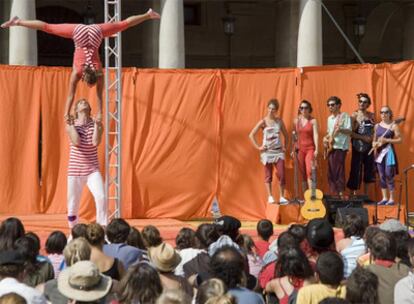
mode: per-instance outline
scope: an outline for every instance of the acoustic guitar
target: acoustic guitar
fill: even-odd
[[[373,153],[373,151],[375,156],[377,153],[377,149],[383,145],[379,143],[378,139],[382,138],[390,131],[391,131],[394,125],[398,125],[403,122],[405,121],[405,117],[401,117],[394,120],[388,128],[382,135],[382,136],[378,138],[376,142],[373,142],[372,147],[368,154],[369,155]]]
[[[312,188],[305,191],[304,195],[305,201],[304,205],[301,208],[301,213],[302,217],[308,220],[311,220],[315,218],[321,218],[325,217],[326,213],[326,209],[322,201],[323,197],[323,192],[316,188],[316,167],[312,161]]]
[[[326,159],[329,154],[333,149],[334,141],[334,137],[338,134],[340,125],[342,124],[344,117],[343,113],[341,113],[340,116],[335,123],[333,132],[332,133],[325,136],[324,145],[324,149],[323,158]]]

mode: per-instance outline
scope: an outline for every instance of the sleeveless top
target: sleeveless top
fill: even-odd
[[[94,129],[94,123],[91,119],[90,121],[83,125],[75,125],[76,130],[79,135],[80,139],[79,145],[74,145],[71,141],[70,146],[70,153],[68,171],[68,176],[87,176],[99,170],[99,165],[97,151],[97,147],[93,145],[92,140]]]
[[[106,275],[110,277],[115,280],[120,280],[120,275],[118,269],[118,259],[116,258],[114,258],[114,261],[111,267],[111,268],[104,272],[101,273],[105,275]]]
[[[102,31],[99,25],[95,24],[89,25],[80,24],[75,27],[73,34],[73,38],[76,50],[75,55],[76,57],[76,52],[82,52],[84,56],[85,60],[84,65],[96,70],[100,68],[100,63],[98,51],[100,45],[102,41],[103,37]]]
[[[292,292],[289,296],[281,283],[281,278],[279,278],[279,284],[284,293],[284,294],[283,298],[279,299],[279,303],[282,304],[287,304],[289,303],[289,299],[290,295],[291,295],[296,291],[297,292],[302,286],[303,288],[304,280],[302,279],[297,279],[297,280],[296,284],[292,285],[295,287],[294,288]]]
[[[266,151],[261,152],[261,161],[264,165],[268,163],[276,163],[280,159],[284,159],[284,153],[282,150],[282,144],[280,138],[281,124],[279,119],[273,124],[268,126],[265,120],[263,120],[263,145],[267,147]]]
[[[351,236],[352,243],[347,247],[343,249],[340,253],[342,255],[344,263],[344,278],[348,278],[352,272],[357,266],[357,261],[358,257],[366,253],[366,249],[365,242],[362,238]]]
[[[358,128],[355,130],[357,134],[367,136],[372,136],[374,132],[374,122],[372,118],[367,118],[367,117],[358,124]],[[359,152],[365,152],[369,151],[372,147],[372,143],[368,143],[360,139],[352,139],[352,148]]]
[[[298,144],[298,149],[302,151],[314,149],[312,150],[315,150],[315,145],[313,135],[313,125],[309,119],[306,123],[304,127],[299,118],[297,124]]]
[[[377,149],[377,156],[375,160],[378,163],[382,163],[383,159],[385,158],[387,167],[388,166],[395,166],[396,170],[396,174],[398,174],[398,162],[397,157],[393,144],[383,144],[382,146]],[[377,138],[383,137],[384,138],[390,138],[390,139],[394,138],[395,134],[396,133],[392,130],[387,128],[382,127],[380,124],[377,124],[376,135]]]

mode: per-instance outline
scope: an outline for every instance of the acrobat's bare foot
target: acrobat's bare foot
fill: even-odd
[[[21,19],[17,16],[14,16],[14,17],[10,19],[10,20],[6,22],[1,25],[1,28],[7,28],[9,27],[18,25],[18,24],[20,20]]]
[[[154,11],[150,8],[147,12],[146,14],[148,14],[151,20],[152,19],[160,19],[160,14]]]

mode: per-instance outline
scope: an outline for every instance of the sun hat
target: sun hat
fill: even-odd
[[[172,272],[181,261],[181,258],[177,251],[168,243],[163,243],[155,247],[149,247],[148,252],[149,258],[152,264],[161,272]]]
[[[88,302],[89,301],[96,301],[106,296],[109,292],[112,286],[112,280],[111,278],[100,273],[100,272],[96,265],[90,261],[80,261],[65,269],[59,274],[58,281],[58,289],[63,295],[72,300]]]
[[[407,227],[400,222],[399,220],[395,219],[388,219],[382,223],[379,227],[381,230],[389,232],[406,231],[407,231]]]

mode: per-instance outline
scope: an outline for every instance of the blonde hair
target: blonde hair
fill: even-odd
[[[7,293],[0,297],[0,303],[3,304],[26,304],[27,302],[22,296],[16,293],[12,292],[8,293]]]
[[[208,280],[204,282],[199,286],[196,298],[196,302],[202,304],[207,303],[215,303],[217,302],[207,302],[211,299],[213,299],[218,300],[220,297],[225,295],[227,291],[227,287],[225,285],[222,280],[215,278]],[[222,303],[226,303],[228,302],[224,302]]]
[[[103,244],[105,239],[105,234],[104,230],[101,225],[100,225],[96,223],[92,223],[87,226],[86,233],[86,238],[90,245],[95,246],[99,246]]]
[[[156,303],[159,304],[189,304],[191,303],[191,299],[183,290],[177,289],[168,289],[170,290],[165,290],[158,299]]]
[[[89,244],[86,239],[82,237],[78,237],[70,242],[65,248],[63,251],[63,253],[67,266],[70,266],[79,261],[89,260],[90,258],[91,253],[91,249]]]
[[[235,297],[230,294],[225,294],[220,296],[216,296],[209,299],[204,303],[206,304],[235,304],[237,303]]]
[[[75,112],[75,116],[76,120],[78,118],[78,114],[77,109],[80,102],[84,101],[88,103],[89,107],[89,116],[91,113],[91,107],[89,103],[85,98],[82,98],[77,101],[76,102],[74,108]]]
[[[86,66],[83,71],[82,80],[91,85],[95,85],[97,82],[98,78],[102,76],[102,72],[95,70],[88,66]]]

